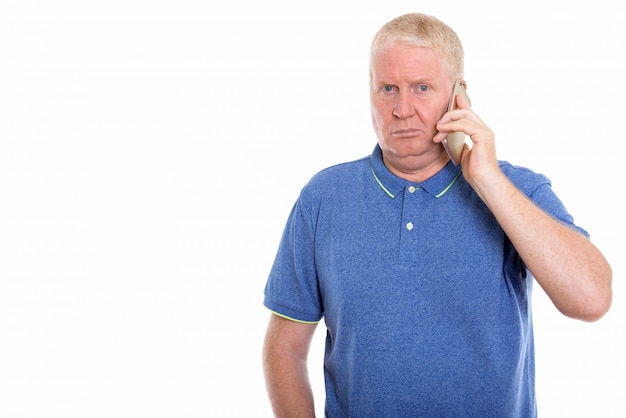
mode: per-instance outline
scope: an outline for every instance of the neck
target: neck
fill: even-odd
[[[404,157],[399,159],[391,158],[383,153],[383,160],[387,168],[396,176],[411,182],[419,183],[424,181],[435,175],[445,167],[450,160],[446,153],[442,152],[437,158],[424,161],[425,156],[414,156]]]

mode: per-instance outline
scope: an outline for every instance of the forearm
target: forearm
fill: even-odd
[[[555,220],[539,208],[522,193],[502,174],[492,176],[485,182],[475,181],[474,188],[492,212],[537,281],[546,292],[558,309],[567,316],[587,321],[598,320],[608,309],[611,302],[611,268],[599,250],[584,236]]]
[[[272,314],[268,325],[263,348],[263,364],[268,394],[275,416],[281,418],[307,418],[315,416],[313,394],[308,375],[307,361],[309,348],[316,328],[316,324],[300,323]]]
[[[296,358],[290,353],[267,349],[264,353],[264,369],[267,389],[272,408],[276,417],[283,417],[306,418],[315,416],[313,394],[308,375],[306,360]]]

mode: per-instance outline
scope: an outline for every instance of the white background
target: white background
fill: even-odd
[[[614,308],[599,323],[587,324],[562,317],[549,303],[538,286],[535,295],[538,400],[541,417],[624,417],[625,331],[623,160],[625,97],[626,6],[616,1],[495,3],[491,2],[398,1],[373,3],[249,1],[236,2],[117,0],[103,2],[4,0],[0,10],[0,417],[270,417],[259,353],[269,313],[262,306],[262,291],[286,218],[301,186],[320,168],[369,154],[375,143],[370,121],[367,76],[369,40],[385,21],[405,12],[420,11],[436,15],[456,29],[466,49],[466,78],[474,109],[496,133],[499,157],[546,174],[578,223],[586,228],[614,267]],[[311,370],[320,412],[323,402],[321,371],[323,328],[311,354]]]

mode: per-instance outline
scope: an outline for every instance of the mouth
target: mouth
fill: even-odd
[[[421,131],[418,129],[398,129],[391,132],[391,135],[398,138],[409,138],[414,137],[420,134]]]

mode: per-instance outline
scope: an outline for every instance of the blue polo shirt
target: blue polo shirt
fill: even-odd
[[[266,286],[264,304],[273,312],[296,321],[315,323],[324,318],[327,331],[324,365],[326,392],[326,415],[332,417],[536,417],[534,348],[530,301],[533,278],[487,207],[465,180],[459,168],[451,164],[423,183],[413,183],[395,176],[384,165],[380,148],[376,146],[371,156],[328,168],[316,174],[303,188],[289,216]],[[552,190],[547,177],[502,161],[499,167],[523,193],[551,215],[583,233]]]

